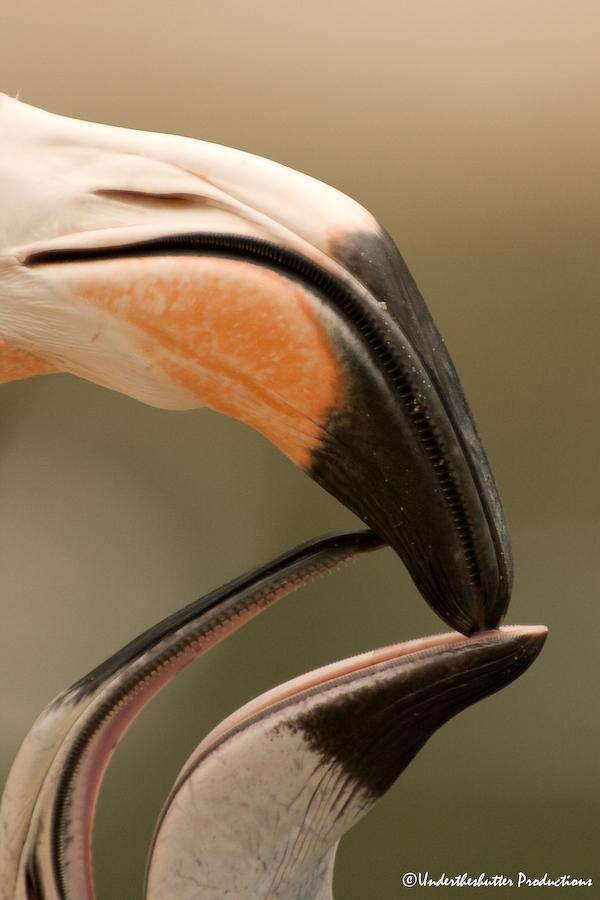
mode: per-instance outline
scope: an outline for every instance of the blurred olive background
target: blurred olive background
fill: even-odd
[[[0,21],[0,89],[26,102],[65,115],[129,127],[190,135],[270,157],[336,186],[370,209],[392,234],[417,279],[456,363],[496,475],[513,537],[517,575],[509,622],[547,623],[551,635],[539,661],[519,682],[449,723],[433,738],[380,805],[341,842],[336,879],[338,900],[403,896],[403,872],[518,874],[599,878],[598,839],[599,438],[598,291],[600,8],[595,0],[383,0],[335,2],[100,0],[3,0]],[[307,538],[355,520],[259,435],[208,410],[183,413],[157,411],[68,376],[48,376],[1,387],[0,488],[2,601],[0,611],[0,760],[4,774],[34,718],[53,696],[156,620],[232,577]],[[140,897],[146,848],[162,802],[180,767],[201,737],[224,716],[254,695],[302,671],[374,646],[441,630],[439,621],[419,598],[398,560],[387,550],[357,562],[280,603],[182,675],[140,718],[119,748],[102,789],[96,840],[99,898]]]

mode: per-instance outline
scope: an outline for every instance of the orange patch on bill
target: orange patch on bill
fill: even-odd
[[[61,370],[28,352],[14,346],[0,338],[0,383],[5,383],[20,380],[40,374],[48,374],[57,373]]]
[[[267,268],[242,261],[215,258],[178,256],[104,261],[86,264],[76,281],[78,296],[134,329],[136,349],[180,387],[187,389],[200,403],[244,421],[265,435],[302,468],[310,463],[310,451],[318,447],[329,409],[339,405],[343,391],[341,370],[332,345],[315,310],[318,300],[298,283]]]

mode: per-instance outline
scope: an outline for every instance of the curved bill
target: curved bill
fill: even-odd
[[[364,529],[333,533],[308,542],[251,571],[171,615],[135,639],[53,701],[40,716],[23,743],[10,772],[0,806],[0,900],[94,900],[91,854],[91,837],[96,800],[105,769],[121,736],[148,702],[186,666],[263,610],[332,567],[384,545],[374,533]]]
[[[215,900],[224,896],[327,900],[336,841],[384,793],[429,737],[441,725],[460,710],[511,682],[530,665],[542,647],[547,630],[539,627],[510,627],[469,637],[453,632],[392,646],[319,669],[263,695],[225,721],[200,746],[178,780],[159,822],[150,862],[147,897],[187,898],[190,885],[213,884]],[[314,540],[233,581],[155,625],[57,698],[41,715],[24,742],[11,771],[0,809],[0,899],[5,900],[94,900],[91,842],[95,805],[103,774],[119,739],[146,704],[187,665],[255,615],[317,575],[341,562],[381,547],[382,541],[370,531],[347,531]]]
[[[234,150],[183,138],[129,131],[55,116],[0,97],[0,187],[3,199],[0,214],[0,378],[7,380],[55,371],[69,371],[163,408],[186,408],[205,405],[238,418],[263,433],[305,471],[368,524],[399,553],[424,597],[447,623],[465,633],[497,626],[507,608],[512,578],[510,546],[493,479],[457,377],[438,332],[394,244],[368,212],[336,190],[275,163]]]
[[[514,680],[537,657],[545,638],[545,629],[512,627],[467,638],[454,633],[413,641],[337,663],[280,686],[236,713],[206,738],[183,769],[159,820],[149,860],[146,897],[151,900],[167,897],[194,900],[200,884],[206,900],[257,898],[285,900],[330,900],[335,849],[340,838],[383,795],[435,730],[458,712]]]

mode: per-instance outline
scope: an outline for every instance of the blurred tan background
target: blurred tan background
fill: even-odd
[[[599,192],[600,7],[595,0],[385,0],[334,2],[98,0],[93,4],[64,0],[3,0],[0,16],[0,89],[53,112],[112,124],[199,137],[267,156],[337,186],[370,209],[393,235],[416,278],[455,360],[496,475],[513,537],[517,576],[509,621],[548,624],[551,638],[538,662],[517,684],[458,717],[434,737],[380,805],[341,844],[336,882],[338,900],[403,896],[403,872],[519,874],[600,878],[598,859],[598,710],[600,406],[598,270]],[[261,437],[213,412],[169,413],[150,409],[69,376],[49,376],[0,388],[0,573],[0,760],[3,776],[35,716],[53,696],[160,617],[299,541],[352,522],[352,518]],[[306,669],[373,646],[441,630],[390,551],[383,551],[285,600],[190,670],[141,717],[114,758],[101,799],[96,847],[100,899],[140,897],[145,851],[162,802],[186,756],[211,726],[250,697]]]

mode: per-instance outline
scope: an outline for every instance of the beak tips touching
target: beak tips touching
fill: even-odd
[[[2,875],[21,887],[3,893],[76,896],[88,891],[94,799],[111,751],[139,710],[183,667],[269,605],[333,565],[388,543],[403,561],[429,606],[455,631],[388,647],[324,667],[259,697],[212,732],[188,762],[161,816],[149,869],[147,900],[171,895],[195,900],[199,885],[215,884],[213,861],[225,881],[210,896],[330,897],[332,856],[337,840],[391,785],[431,735],[455,714],[509,684],[532,664],[547,638],[545,627],[501,626],[512,587],[512,550],[494,480],[451,359],[411,275],[390,236],[354,201],[302,174],[234,150],[167,135],[152,135],[69,120],[26,107],[0,94],[1,125],[11,139],[0,144],[1,179],[0,230],[0,382],[63,369],[165,409],[211,406],[256,428],[373,530],[342,532],[309,542],[207,595],[145,632],[58,698],[37,721],[13,768],[0,819]],[[178,863],[189,839],[189,877]],[[194,847],[199,834],[215,854]],[[232,862],[237,833],[239,867]]]

